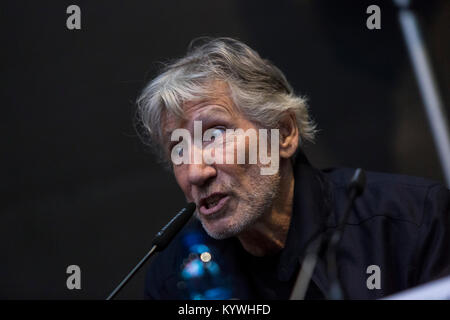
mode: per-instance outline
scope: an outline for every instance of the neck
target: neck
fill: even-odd
[[[290,224],[292,213],[293,198],[294,190],[294,178],[292,165],[288,158],[287,161],[280,163],[280,186],[278,194],[270,210],[263,215],[258,221],[247,230],[238,236],[242,246],[246,251],[255,256],[264,256],[273,254],[284,248]]]

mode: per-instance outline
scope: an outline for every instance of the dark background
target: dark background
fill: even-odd
[[[2,1],[0,8],[2,40],[0,150],[0,299],[103,299],[148,249],[154,235],[185,202],[171,174],[157,165],[152,154],[139,140],[133,127],[134,101],[146,82],[156,73],[160,62],[183,55],[190,41],[197,36],[224,36],[235,37],[245,42],[282,69],[297,92],[308,97],[313,117],[321,128],[316,144],[307,146],[306,151],[312,163],[321,168],[332,166],[360,167],[371,170],[421,176],[444,182],[422,103],[391,1],[209,1]],[[415,1],[444,103],[449,114],[450,1]],[[82,273],[82,290],[66,289],[66,267],[72,264],[80,265]],[[142,270],[118,298],[142,299],[144,274]],[[66,28],[66,9],[71,3],[80,6],[82,29],[71,31]],[[372,3],[381,7],[382,30],[368,30],[366,9]]]

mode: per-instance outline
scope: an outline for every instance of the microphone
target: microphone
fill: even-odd
[[[364,172],[361,168],[357,168],[359,169],[356,169],[348,187],[350,195],[350,197],[353,197],[352,192],[355,192],[354,198],[359,196],[363,193],[366,183],[366,177]]]
[[[187,222],[190,219],[196,208],[195,203],[189,203],[186,207],[182,208],[156,235],[152,241],[152,246],[148,253],[141,260],[121,282],[111,293],[105,300],[112,300],[115,296],[125,285],[132,277],[153,254],[164,249]]]
[[[157,233],[152,242],[152,246],[156,246],[156,251],[160,251],[164,249],[170,242],[173,238],[181,229],[185,225],[192,215],[196,208],[196,204],[192,202],[182,209]]]

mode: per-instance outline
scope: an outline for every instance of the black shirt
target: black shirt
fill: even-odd
[[[279,279],[277,272],[278,265],[281,263],[281,252],[276,254],[262,257],[256,257],[243,250],[240,250],[239,258],[242,262],[243,270],[247,276],[247,280],[250,288],[251,288],[250,296],[255,299],[272,300],[281,299],[285,300],[289,299],[295,283],[296,277],[291,277],[284,281]],[[318,300],[324,299],[323,295],[313,281],[310,282],[305,299]]]

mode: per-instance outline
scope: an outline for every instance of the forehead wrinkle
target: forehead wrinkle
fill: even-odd
[[[198,121],[198,119],[213,119],[218,117],[225,116],[229,117],[233,115],[225,108],[219,105],[214,105],[208,108],[208,107],[198,113],[193,119],[192,121]]]

